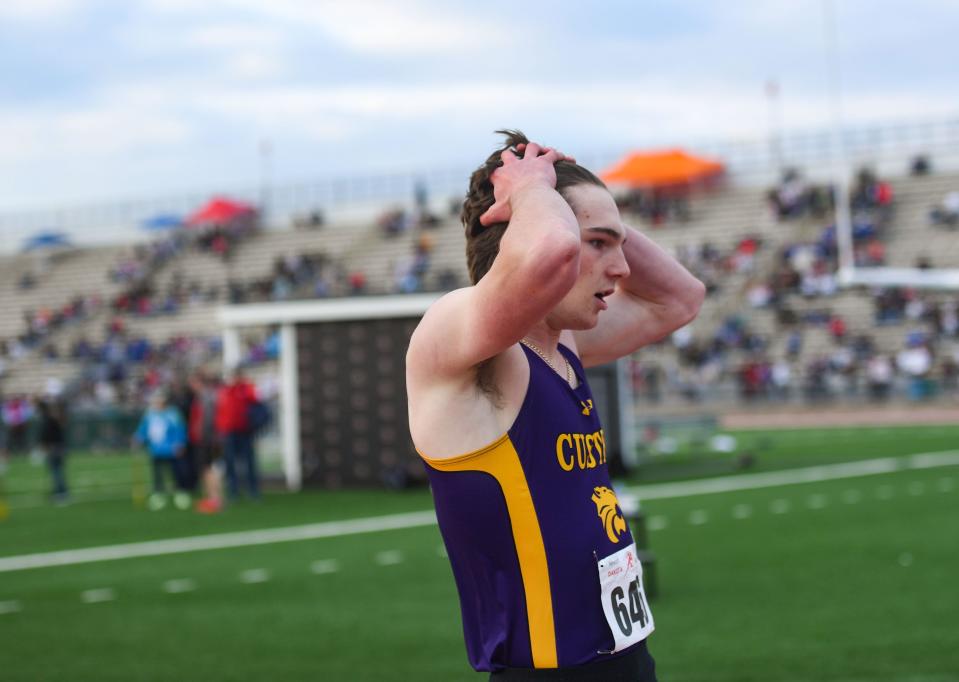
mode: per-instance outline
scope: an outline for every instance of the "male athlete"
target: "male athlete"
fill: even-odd
[[[614,200],[600,179],[558,151],[529,142],[520,132],[506,132],[508,142],[473,174],[463,211],[471,286],[451,292],[430,307],[412,337],[406,359],[411,434],[430,477],[439,522],[458,587],[469,663],[478,671],[491,671],[491,680],[583,680],[641,682],[655,681],[654,664],[644,642],[655,626],[644,595],[635,546],[610,485],[605,441],[583,368],[610,362],[666,335],[695,318],[704,296],[704,286],[651,240],[623,224]]]

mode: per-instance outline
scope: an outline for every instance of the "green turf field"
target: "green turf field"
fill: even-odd
[[[656,552],[659,595],[652,605],[658,628],[650,641],[662,682],[800,680],[936,682],[959,681],[959,588],[959,467],[952,465],[792,485],[648,500],[644,503],[652,548]],[[25,570],[0,572],[0,680],[476,680],[466,663],[453,580],[434,525],[407,529]],[[70,473],[89,479],[73,505],[57,509],[42,503],[43,471],[16,461],[5,481],[12,514],[0,527],[0,557],[139,541],[281,527],[429,509],[426,490],[400,494],[372,491],[268,495],[261,504],[238,504],[220,516],[203,517],[170,509],[152,514],[130,504],[131,463],[127,457],[77,458]],[[756,470],[767,470],[894,456],[956,449],[957,428],[738,433],[740,440],[756,438]],[[729,475],[732,459],[683,453],[653,462],[638,483],[688,477],[696,470]]]

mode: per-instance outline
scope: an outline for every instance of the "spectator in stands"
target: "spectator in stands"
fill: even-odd
[[[256,500],[260,496],[258,473],[250,414],[257,400],[254,386],[246,380],[241,367],[237,367],[229,371],[228,380],[220,389],[218,394],[215,420],[217,432],[222,439],[226,469],[228,493],[231,499],[235,499],[240,494],[238,467],[244,468],[249,495]]]
[[[803,339],[801,331],[794,329],[788,333],[786,344],[786,351],[787,357],[794,360],[798,358],[802,350],[802,345]]]
[[[930,222],[934,225],[950,228],[956,228],[959,224],[959,190],[953,190],[946,194],[941,203],[930,210],[929,216]]]
[[[851,204],[854,211],[874,209],[884,209],[892,203],[893,197],[892,186],[886,181],[880,180],[871,169],[864,168],[859,171],[856,183],[852,191]]]
[[[44,452],[51,477],[51,499],[56,504],[66,504],[69,500],[69,496],[65,470],[65,461],[67,453],[66,424],[66,415],[64,406],[52,396],[37,401],[37,413],[39,420],[37,436],[39,444]]]
[[[174,503],[178,509],[185,510],[191,507],[191,499],[187,492],[181,464],[187,437],[185,423],[179,412],[175,407],[168,405],[167,396],[159,389],[151,397],[149,406],[142,418],[134,435],[134,442],[145,446],[151,458],[153,478],[153,491],[148,500],[148,508],[152,511],[159,510],[166,506],[166,473],[170,474],[175,486]]]
[[[936,307],[933,322],[937,334],[946,337],[956,337],[959,333],[959,301],[951,300],[942,303]]]
[[[870,398],[874,401],[881,402],[887,400],[894,377],[894,370],[889,357],[884,354],[877,354],[869,358],[866,365],[866,377],[868,384]]]
[[[898,323],[903,319],[906,302],[906,298],[903,290],[895,287],[881,289],[875,296],[873,300],[875,308],[875,321],[877,325],[892,324]]]
[[[394,237],[403,233],[410,227],[411,219],[403,209],[392,209],[383,213],[377,221],[384,235],[388,237]]]
[[[799,173],[796,169],[787,169],[778,188],[769,194],[770,199],[776,210],[777,215],[781,220],[799,216],[803,213],[806,207],[806,186]]]
[[[322,210],[317,208],[310,211],[307,214],[294,216],[293,221],[294,228],[300,230],[319,230],[325,223],[325,216]]]
[[[367,280],[366,275],[361,271],[357,270],[350,273],[348,278],[350,294],[353,295],[360,295],[366,292]]]
[[[931,164],[927,155],[919,154],[912,159],[910,163],[910,174],[914,176],[921,176],[928,175],[931,171]]]
[[[923,338],[919,337],[913,337],[907,340],[907,347],[898,353],[896,357],[896,364],[898,368],[908,379],[907,397],[911,400],[923,400],[931,396],[931,386],[928,378],[932,367],[933,359],[931,351]]]
[[[231,243],[223,229],[217,228],[214,232],[210,240],[210,250],[221,258],[224,263],[228,262],[232,252]]]
[[[945,357],[941,365],[941,386],[944,393],[954,395],[959,389],[959,349],[956,349],[952,354]]]
[[[845,338],[847,331],[847,326],[844,319],[839,315],[833,315],[829,320],[828,325],[828,329],[835,342],[840,342]]]
[[[460,279],[458,274],[452,268],[443,268],[436,274],[435,283],[435,289],[439,291],[452,291],[460,286]]]
[[[778,358],[772,365],[770,371],[771,394],[774,399],[781,401],[785,401],[789,399],[791,393],[792,383],[792,368],[789,362],[783,358]]]
[[[423,228],[427,228],[434,227],[440,223],[440,219],[431,213],[429,206],[428,190],[425,182],[418,179],[414,185],[414,204],[415,222],[418,227]]]
[[[886,249],[884,243],[878,239],[874,238],[868,240],[864,246],[857,250],[857,257],[856,264],[862,266],[870,267],[871,266],[881,266],[885,265],[886,259]]]
[[[750,305],[755,308],[764,308],[768,306],[773,299],[773,290],[767,283],[756,281],[748,285],[746,293],[747,299]]]

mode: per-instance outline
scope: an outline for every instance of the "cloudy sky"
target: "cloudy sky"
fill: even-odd
[[[495,145],[494,128],[519,127],[534,137],[580,155],[700,139],[758,137],[768,132],[769,110],[763,87],[772,79],[779,83],[782,126],[788,129],[816,129],[830,121],[822,0],[629,0],[608,2],[411,0],[1,0],[0,17],[0,210],[256,185],[262,140],[270,142],[273,181],[280,184],[336,176],[472,165]],[[935,120],[959,115],[959,79],[957,75],[959,3],[952,0],[868,1],[836,0],[844,118],[850,123]]]

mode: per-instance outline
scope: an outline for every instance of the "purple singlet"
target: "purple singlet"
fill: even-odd
[[[578,378],[578,389],[573,389],[537,355],[523,345],[531,369],[525,400],[512,427],[500,439],[477,451],[449,459],[433,460],[424,454],[439,522],[459,592],[468,659],[475,670],[488,671],[511,668],[550,668],[574,666],[609,657],[615,642],[603,610],[597,562],[634,542],[610,485],[604,436],[581,363],[572,351],[559,345]]]

